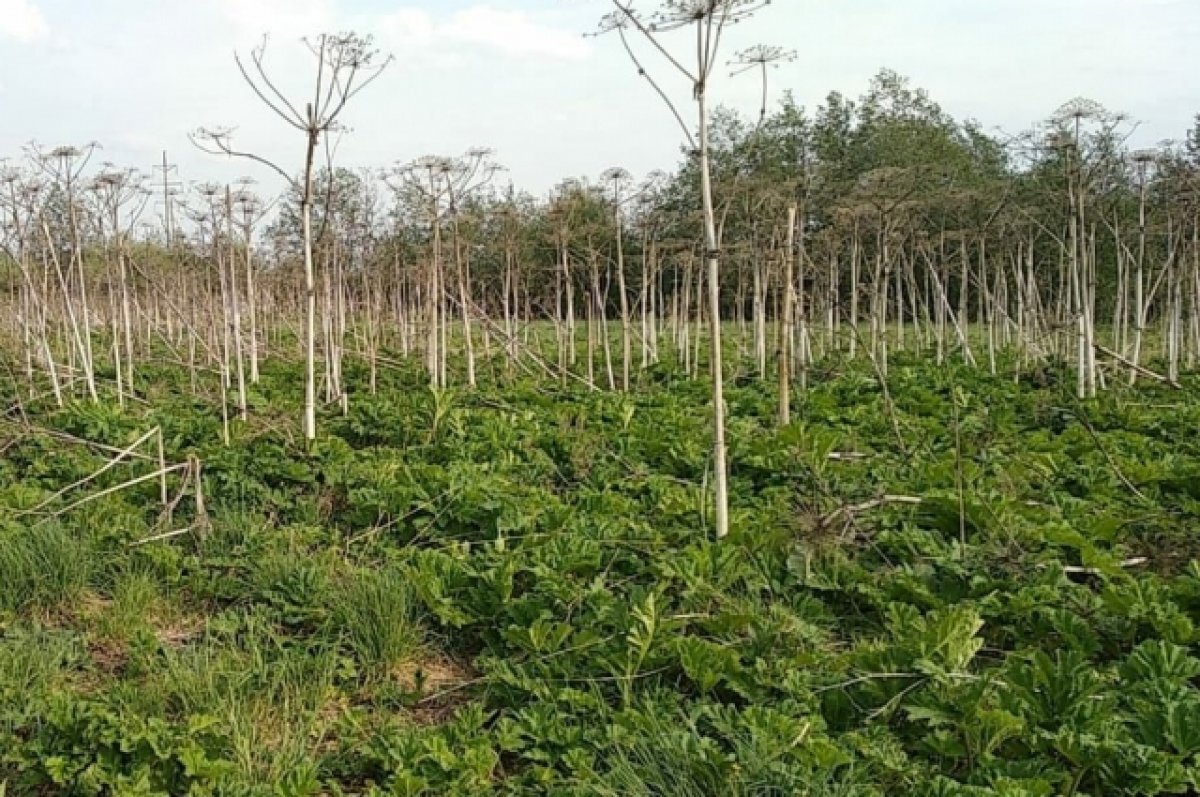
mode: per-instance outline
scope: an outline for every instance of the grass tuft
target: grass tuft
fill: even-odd
[[[89,538],[75,534],[55,523],[30,528],[16,529],[0,537],[0,609],[16,612],[31,608],[54,609],[78,601],[89,586],[97,569],[94,549]]]
[[[402,572],[392,567],[377,571],[359,570],[333,593],[333,619],[337,628],[365,670],[374,675],[385,673],[405,663],[422,647],[423,635],[417,619],[415,593]]]

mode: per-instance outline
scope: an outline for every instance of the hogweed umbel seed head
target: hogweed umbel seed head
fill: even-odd
[[[759,44],[743,50],[737,53],[729,65],[735,68],[734,75],[751,69],[768,67],[795,61],[798,55],[796,51],[776,46]]]
[[[771,0],[665,0],[651,18],[649,26],[650,30],[657,32],[665,32],[708,21],[712,21],[723,25],[734,24],[748,18],[764,7],[770,4]]]

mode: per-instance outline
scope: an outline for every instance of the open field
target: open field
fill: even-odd
[[[417,366],[382,371],[376,395],[365,395],[364,369],[354,364],[346,376],[357,396],[345,417],[329,409],[311,452],[294,438],[301,365],[271,361],[250,396],[252,420],[235,423],[224,447],[218,403],[191,398],[181,369],[143,365],[144,398],[121,411],[112,403],[23,401],[0,428],[0,776],[11,794],[832,794],[1157,794],[1195,786],[1200,736],[1197,645],[1200,387],[1115,389],[1080,403],[1068,371],[1044,365],[1021,380],[896,355],[885,394],[867,363],[830,359],[816,366],[790,426],[776,428],[774,387],[745,377],[729,387],[731,537],[712,540],[708,489],[707,388],[664,365],[639,375],[641,387],[624,396],[532,379],[490,382],[475,390],[431,391]],[[124,459],[117,454],[152,429],[162,429],[164,463],[203,462],[203,518],[182,469],[166,476],[167,519],[158,478],[131,482],[159,470],[155,438]]]
[[[802,3],[797,0],[639,0],[389,3],[350,0],[67,3],[63,0],[1,0],[0,166],[0,797],[1150,797],[1200,794],[1200,117],[1182,117],[1200,9],[1194,0],[1008,3]],[[860,63],[891,52],[954,101],[945,108],[903,74]],[[1076,93],[1091,88],[1165,118],[1145,120]],[[37,144],[33,124],[77,142]],[[515,155],[460,138],[484,134]],[[864,87],[856,98],[815,84]],[[280,22],[277,38],[246,31]]]

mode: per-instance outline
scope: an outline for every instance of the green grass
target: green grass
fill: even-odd
[[[415,593],[405,573],[394,567],[386,567],[378,571],[362,570],[353,573],[334,589],[331,596],[332,620],[337,633],[343,636],[358,661],[368,673],[380,675],[408,662],[419,650],[422,644],[422,633],[416,618]]]
[[[0,609],[15,611],[30,608],[51,610],[77,602],[89,586],[97,570],[97,553],[93,549],[87,533],[55,523],[27,526],[17,526],[4,531],[0,537]]]

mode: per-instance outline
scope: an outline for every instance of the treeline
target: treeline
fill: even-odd
[[[883,376],[896,348],[921,349],[940,360],[953,355],[996,371],[1006,351],[1021,365],[1055,356],[1075,363],[1081,397],[1112,381],[1175,380],[1200,354],[1200,124],[1180,143],[1150,151],[1131,151],[1132,121],[1085,100],[1069,101],[1036,130],[1007,138],[953,118],[904,78],[885,70],[856,101],[835,93],[810,112],[789,96],[754,120],[720,109],[712,124],[712,165],[720,246],[722,317],[739,335],[734,367],[806,377],[811,362],[830,353],[870,357]],[[676,170],[637,180],[618,167],[590,179],[565,180],[544,198],[509,188],[489,151],[478,150],[454,157],[426,157],[387,171],[328,168],[317,173],[312,212],[319,352],[326,401],[345,403],[344,358],[364,358],[372,376],[394,356],[421,356],[435,386],[476,383],[479,359],[502,363],[504,373],[529,372],[625,390],[640,370],[669,356],[697,375],[707,366],[700,341],[712,328],[705,301],[704,243],[695,153],[685,152]],[[156,187],[136,171],[91,165],[91,150],[33,150],[0,175],[5,290],[10,306],[2,324],[34,393],[98,395],[97,372],[114,382],[117,396],[136,395],[138,360],[170,354],[197,374],[213,370],[241,412],[262,356],[293,356],[305,302],[299,194],[292,190],[273,211],[244,185],[197,185],[184,197],[165,189],[152,211]]]
[[[1127,146],[1135,122],[1083,99],[1064,104],[1037,129],[1006,138],[950,117],[927,94],[893,72],[883,71],[856,102],[834,93],[810,113],[789,97],[756,122],[724,109],[713,118],[713,164],[722,247],[723,318],[753,330],[751,352],[760,372],[768,369],[789,251],[793,256],[798,358],[836,346],[854,354],[864,344],[886,365],[889,346],[927,345],[941,358],[950,351],[994,365],[997,349],[1019,343],[1028,355],[1081,357],[1082,392],[1095,392],[1097,346],[1122,359],[1134,379],[1150,344],[1172,380],[1200,351],[1196,236],[1200,179],[1200,120],[1180,144],[1136,151]],[[436,232],[454,238],[455,256],[465,262],[459,299],[512,326],[513,315],[556,320],[569,340],[576,318],[622,319],[641,341],[643,362],[655,359],[654,320],[665,316],[686,352],[688,316],[703,324],[702,220],[693,152],[674,171],[635,182],[619,168],[591,180],[566,180],[543,199],[481,181],[476,191],[455,190],[456,172],[474,175],[488,171],[485,152],[450,161],[442,197],[431,203],[428,172],[418,184],[339,170],[332,182],[324,175],[318,214],[343,253],[357,250],[403,267],[392,278],[409,276],[412,295],[422,291]],[[300,250],[294,197],[270,231],[277,261],[286,262]]]

